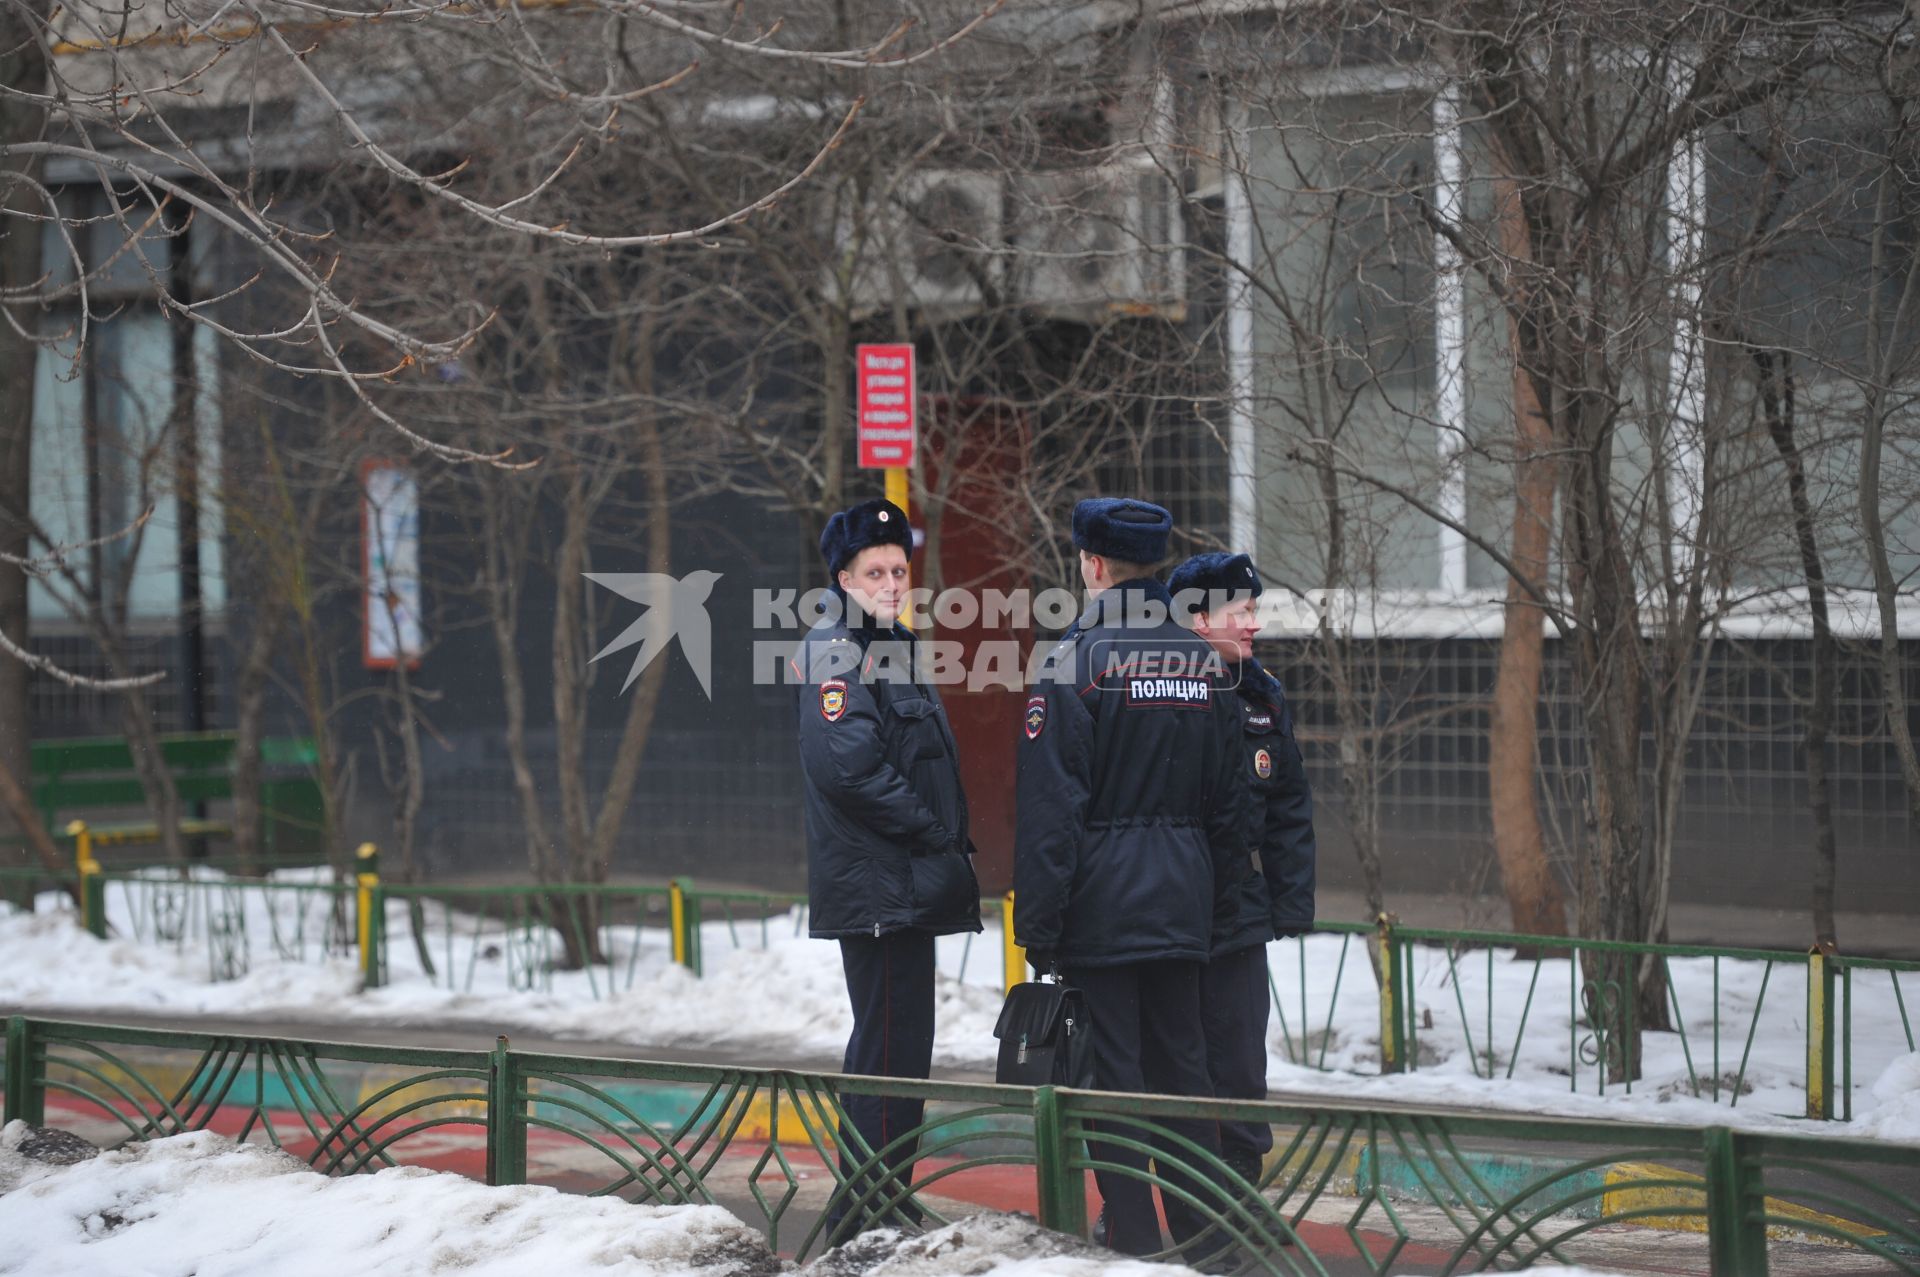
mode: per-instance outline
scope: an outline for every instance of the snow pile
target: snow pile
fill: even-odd
[[[34,1129],[16,1121],[0,1134],[0,1274],[118,1273],[282,1277],[435,1273],[514,1277],[530,1272],[628,1274],[634,1277],[771,1277],[788,1269],[752,1229],[718,1206],[636,1206],[612,1197],[586,1198],[539,1187],[490,1188],[451,1174],[406,1167],[331,1179],[280,1152],[199,1132],[137,1144],[64,1166],[39,1159]],[[865,1235],[802,1268],[798,1277],[1190,1277],[1191,1270],[1122,1259],[1014,1216],[982,1214],[919,1237],[885,1230]]]
[[[350,1004],[361,982],[353,963],[338,959],[308,964],[283,962],[260,964],[239,979],[212,982],[204,954],[120,939],[97,940],[80,927],[71,911],[0,915],[0,950],[15,967],[9,974],[6,998],[17,1005],[190,1012],[206,1014],[248,1014],[265,1007],[316,1007],[323,1016],[331,1008]]]
[[[200,1132],[137,1144],[68,1166],[48,1166],[19,1152],[32,1129],[16,1121],[0,1133],[0,1274],[116,1273],[288,1277],[436,1273],[512,1277],[531,1272],[768,1277],[781,1269],[759,1234],[718,1206],[635,1206],[615,1199],[571,1196],[543,1187],[490,1188],[451,1174],[400,1167],[362,1176],[327,1178],[280,1152]]]
[[[637,1206],[611,1197],[583,1198],[540,1187],[487,1187],[454,1175],[407,1167],[332,1179],[275,1150],[197,1132],[137,1144],[81,1160],[65,1145],[48,1146],[45,1133],[15,1121],[0,1132],[0,1276],[31,1277],[103,1272],[171,1277],[336,1277],[340,1272],[398,1277],[421,1273],[514,1277],[530,1272],[668,1277],[1137,1277],[1197,1277],[1191,1269],[1123,1258],[1042,1228],[1026,1217],[982,1213],[920,1236],[885,1230],[868,1233],[796,1270],[772,1254],[759,1234],[718,1206]],[[1562,1268],[1563,1277],[1609,1277],[1596,1269]]]
[[[801,1277],[940,1277],[961,1273],[969,1277],[1192,1277],[1193,1270],[1180,1266],[1122,1258],[1068,1236],[1044,1229],[1028,1218],[987,1212],[924,1234],[908,1234],[886,1229],[866,1233],[800,1269]]]
[[[1882,1139],[1920,1144],[1920,1051],[1897,1058],[1873,1083],[1869,1092],[1876,1104],[1868,1111],[1857,1115],[1850,1127],[1862,1134],[1876,1136]]]

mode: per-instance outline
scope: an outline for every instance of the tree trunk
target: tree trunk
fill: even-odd
[[[261,428],[264,460],[278,519],[268,540],[282,592],[278,597],[289,610],[298,646],[294,655],[300,698],[315,745],[322,802],[322,845],[336,881],[345,881],[353,871],[344,846],[337,836],[346,795],[326,700],[323,649],[315,613],[315,600],[307,565],[308,547],[314,545],[321,510],[338,495],[323,485],[315,485],[303,512],[296,507],[276,450],[263,421]],[[351,490],[355,501],[361,496],[357,484]]]
[[[848,319],[844,309],[836,305],[829,316],[827,339],[822,355],[823,396],[822,406],[823,476],[819,509],[831,513],[844,505],[846,438],[849,426],[847,392],[853,373]],[[825,516],[815,519],[815,532]]]
[[[1815,943],[1838,943],[1834,906],[1837,859],[1831,791],[1825,756],[1836,691],[1835,648],[1831,631],[1826,586],[1802,457],[1795,436],[1795,383],[1784,352],[1755,351],[1764,420],[1784,465],[1812,625],[1810,698],[1805,707],[1804,747],[1809,785],[1809,804],[1814,823],[1814,855],[1811,873],[1810,898]]]
[[[1563,415],[1574,435],[1573,463],[1566,470],[1570,571],[1578,629],[1575,648],[1589,750],[1590,832],[1580,860],[1578,914],[1580,934],[1586,938],[1639,940],[1645,937],[1640,749],[1640,638],[1634,581],[1610,502],[1611,429],[1603,407],[1593,395],[1577,395]],[[1624,955],[1582,951],[1583,1001],[1598,1053],[1611,1081],[1638,1076],[1637,963]]]
[[[1537,803],[1537,706],[1540,699],[1546,616],[1519,579],[1508,577],[1490,726],[1489,785],[1494,847],[1515,932],[1565,937],[1567,927],[1565,894],[1547,858]],[[1522,335],[1509,313],[1509,332],[1514,361],[1512,384],[1516,445],[1511,562],[1540,591],[1547,587],[1552,543],[1552,518],[1558,475],[1552,456],[1553,436],[1533,380],[1520,357]],[[1527,239],[1517,191],[1500,190],[1499,229],[1503,250],[1519,261],[1526,261]]]
[[[80,904],[78,889],[70,864],[42,826],[30,795],[10,769],[0,765],[0,807],[24,832],[22,847],[29,860],[37,859],[42,869],[58,881],[76,905]],[[22,904],[30,909],[33,895],[27,890]]]
[[[1911,730],[1898,623],[1898,585],[1891,568],[1880,500],[1885,428],[1896,360],[1909,359],[1911,316],[1920,297],[1920,257],[1908,252],[1902,290],[1889,325],[1879,287],[1868,290],[1866,324],[1869,367],[1865,387],[1857,500],[1864,545],[1871,572],[1879,622],[1878,654],[1882,697],[1891,736],[1907,792],[1910,823],[1920,829],[1920,761]],[[1908,103],[1899,104],[1888,149],[1888,164],[1878,183],[1871,245],[1872,275],[1875,281],[1889,277],[1889,255],[1902,250],[1888,243],[1896,228],[1889,209],[1893,189],[1900,183],[1894,159],[1904,145],[1913,123]]]
[[[141,782],[158,823],[161,844],[169,864],[184,870],[186,866],[186,848],[180,831],[181,805],[176,784],[163,756],[158,733],[155,729],[151,709],[143,688],[135,687],[122,691],[123,721],[135,771]],[[114,660],[117,664],[130,671],[124,660]],[[116,677],[129,676],[116,670]],[[112,636],[117,643],[121,634]]]
[[[37,346],[0,321],[0,385],[9,389],[0,399],[0,553],[25,558],[30,552],[31,443]],[[41,137],[46,125],[45,111],[32,106],[24,95],[43,93],[48,72],[40,25],[47,13],[47,0],[30,0],[0,8],[0,83],[11,92],[0,94],[0,145],[18,144]],[[18,175],[10,190],[0,191],[0,294],[29,287],[40,274],[41,248],[40,223],[16,215],[35,209],[39,164],[36,158],[16,157],[9,162]],[[30,671],[24,664],[0,656],[0,768],[29,785],[32,729],[29,700]],[[0,634],[21,650],[29,648],[28,579],[22,568],[0,561]],[[11,805],[0,812],[0,866],[30,863],[29,847],[8,837],[10,826],[23,819]],[[29,839],[41,823],[30,802],[25,810],[31,814],[17,831]],[[31,327],[31,315],[20,311],[18,321]]]
[[[484,473],[479,478],[484,527],[482,553],[485,593],[501,678],[506,720],[505,741],[527,842],[529,867],[537,881],[553,881],[559,876],[536,781],[527,752],[526,692],[518,645],[518,602],[525,569],[527,521],[516,525],[499,486],[516,481],[512,474]]]
[[[640,472],[645,476],[647,491],[647,572],[666,575],[671,567],[671,510],[666,454],[653,401],[656,391],[654,351],[657,334],[658,274],[649,273],[649,296],[636,337],[629,345],[635,395],[641,405],[634,423]],[[647,667],[632,691],[629,708],[589,845],[587,862],[594,881],[604,881],[608,875],[615,846],[635,789],[665,677],[664,653]]]
[[[235,679],[236,746],[233,791],[234,846],[240,871],[250,874],[260,867],[264,850],[265,814],[261,800],[261,748],[264,738],[267,687],[283,614],[263,582],[253,594],[257,602],[252,612],[252,625]]]
[[[582,872],[590,825],[585,762],[586,709],[583,696],[586,660],[583,610],[589,526],[593,511],[588,496],[589,480],[578,459],[557,460],[562,494],[562,536],[554,570],[555,601],[552,624],[552,697],[557,775],[568,878],[577,880]]]
[[[567,879],[579,882],[588,872],[590,805],[585,767],[587,722],[585,694],[584,574],[587,569],[587,535],[595,503],[589,494],[592,486],[578,459],[569,458],[562,476],[563,532],[554,580],[555,602],[552,626],[553,708],[557,768]],[[560,932],[566,966],[571,970],[603,961],[594,898],[588,895],[555,893],[549,901],[550,921]]]
[[[403,657],[394,664],[395,689],[399,720],[398,725],[402,754],[402,781],[396,804],[396,821],[399,843],[399,879],[410,886],[420,880],[415,857],[418,821],[424,800],[424,765],[420,747],[418,718],[408,662]],[[417,959],[429,980],[435,976],[436,970],[427,940],[423,907],[419,897],[409,895],[408,900],[409,927]],[[390,615],[389,622],[396,634],[399,628]]]
[[[1340,628],[1351,621],[1336,622],[1323,612],[1316,634],[1334,696],[1343,802],[1356,859],[1361,870],[1368,915],[1375,918],[1385,911],[1384,872],[1380,853],[1378,795],[1378,740],[1374,732],[1373,686],[1360,687],[1351,633]],[[1324,462],[1317,467],[1326,528],[1326,582],[1336,592],[1348,589],[1346,512],[1337,472]],[[1319,456],[1325,457],[1331,449],[1330,441],[1320,440]],[[1377,639],[1368,647],[1374,661],[1378,660]]]

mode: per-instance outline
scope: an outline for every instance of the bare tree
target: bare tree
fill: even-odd
[[[1542,620],[1568,647],[1586,750],[1574,903],[1581,936],[1662,940],[1689,753],[1723,619],[1745,603],[1733,573],[1758,553],[1752,510],[1729,508],[1730,441],[1747,427],[1745,381],[1710,356],[1706,298],[1781,241],[1765,220],[1720,228],[1704,201],[1703,137],[1728,122],[1793,95],[1830,56],[1840,11],[1768,4],[1732,14],[1686,0],[1628,10],[1576,0],[1529,6],[1461,0],[1363,11],[1346,5],[1281,25],[1234,19],[1222,47],[1240,82],[1271,86],[1250,97],[1318,168],[1294,165],[1271,225],[1297,239],[1317,208],[1362,210],[1336,253],[1267,254],[1257,267],[1298,295],[1303,281],[1334,277],[1352,292],[1345,318],[1270,305],[1288,351],[1324,349],[1353,368],[1331,383],[1366,406],[1356,432],[1332,394],[1268,409],[1302,439],[1284,456],[1319,469],[1324,546],[1343,543],[1333,480],[1391,498],[1453,539],[1456,566],[1475,550],[1504,574],[1508,631],[1495,688],[1495,843],[1519,922],[1523,906],[1550,929],[1554,892],[1538,849],[1533,728]],[[1638,1047],[1625,1030],[1664,1024],[1669,1002],[1660,965],[1586,954],[1589,1015],[1617,1076],[1636,1072]],[[1510,540],[1467,506],[1458,469],[1490,463],[1513,474]],[[1477,381],[1482,400],[1511,410],[1506,426],[1447,394],[1466,351],[1513,374]],[[1394,318],[1393,306],[1438,309],[1433,336]],[[1459,335],[1462,316],[1484,315],[1477,348]],[[1254,159],[1253,169],[1270,183],[1286,162]],[[1642,749],[1650,726],[1651,787]]]
[[[150,255],[142,242],[192,229],[252,259],[230,292],[198,297],[177,272],[147,270],[149,291],[177,324],[202,326],[264,368],[329,382],[351,396],[368,419],[439,460],[531,464],[465,447],[463,425],[436,439],[410,426],[393,404],[404,370],[445,366],[487,331],[501,299],[469,293],[455,309],[411,312],[309,218],[310,202],[274,198],[287,169],[377,178],[473,230],[580,253],[630,253],[704,244],[763,215],[807,182],[859,118],[863,81],[933,62],[974,33],[1005,0],[916,22],[874,13],[832,24],[797,10],[756,18],[681,8],[579,5],[542,13],[420,9],[413,24],[392,25],[392,9],[315,6],[192,5],[153,19],[113,5],[49,5],[22,0],[0,14],[0,187],[8,213],[0,301],[7,323],[0,341],[9,386],[33,386],[38,349],[56,340],[77,360],[119,303],[100,296],[108,275]],[[789,168],[766,171],[726,209],[693,222],[636,226],[618,201],[558,211],[572,176],[587,171],[638,104],[698,79],[700,57],[710,54],[835,77],[835,101]],[[294,588],[290,616],[263,614],[240,670],[244,751],[256,745],[270,648],[287,621],[303,652],[302,697],[320,734],[322,785],[335,812],[349,776],[325,731],[327,694],[309,596]],[[50,537],[34,543],[27,520],[31,395],[12,395],[0,426],[0,548],[19,558],[60,548]],[[104,650],[115,682],[128,682],[124,613],[111,578],[84,571],[67,573],[67,605]],[[158,752],[143,692],[126,686],[128,735],[170,856],[179,859],[179,803]],[[25,669],[0,661],[0,764],[26,775]],[[462,174],[462,154],[480,152],[506,121],[529,146],[529,163]],[[81,213],[39,177],[48,162],[97,177],[103,212]],[[0,565],[0,633],[25,652],[24,577]],[[175,391],[176,452],[191,461],[194,411],[185,385]],[[251,849],[256,758],[242,761],[242,847]],[[188,463],[173,478],[184,510],[198,507],[197,477]],[[70,331],[48,334],[36,316],[51,305],[75,315]],[[649,719],[656,686],[636,700],[636,718]],[[568,820],[580,824],[583,795],[569,792]],[[42,250],[72,267],[41,273]],[[94,250],[117,230],[123,246],[103,256]],[[312,582],[298,570],[278,578],[296,588]],[[615,768],[629,790],[637,760]],[[613,825],[591,836],[604,849]],[[159,445],[137,467],[146,477]]]
[[[28,645],[28,576],[17,561],[31,554],[30,530],[22,516],[30,494],[33,397],[20,389],[32,386],[38,350],[31,331],[10,323],[0,324],[0,382],[13,389],[0,404],[0,557],[0,607],[0,638],[16,650]],[[39,165],[29,161],[0,177],[0,300],[32,288],[40,270],[40,238],[32,216],[45,213],[45,193],[39,179]],[[48,5],[21,3],[0,7],[0,84],[19,87],[29,97],[44,90],[46,73],[44,51],[34,32],[45,17]],[[17,661],[0,659],[0,768],[23,790],[29,774],[30,717],[28,699],[29,670]],[[40,137],[45,127],[46,112],[9,94],[0,94],[0,146],[24,145]],[[9,804],[7,817],[24,837],[39,824],[37,814],[30,821]],[[0,855],[12,860],[11,847]]]
[[[1920,257],[1900,242],[1901,226],[1916,206],[1915,174],[1920,82],[1909,46],[1914,18],[1910,8],[1875,47],[1872,72],[1881,96],[1885,122],[1874,157],[1874,216],[1869,230],[1870,284],[1865,301],[1865,360],[1859,376],[1861,434],[1858,485],[1859,521],[1870,572],[1877,619],[1880,683],[1887,706],[1887,722],[1906,787],[1911,823],[1920,827],[1920,756],[1913,739],[1898,623],[1898,600],[1904,584],[1893,572],[1883,506],[1887,494],[1882,475],[1890,425],[1912,407],[1913,336],[1920,308]]]

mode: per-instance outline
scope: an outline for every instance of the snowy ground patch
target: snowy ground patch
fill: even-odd
[[[1882,1139],[1920,1144],[1920,1051],[1897,1058],[1873,1083],[1869,1092],[1875,1104],[1853,1122],[1861,1134],[1877,1136]]]
[[[518,1277],[529,1272],[647,1277],[1100,1277],[1196,1277],[1191,1269],[1122,1258],[1044,1229],[1025,1217],[987,1213],[920,1235],[872,1232],[797,1269],[770,1252],[759,1234],[718,1206],[637,1206],[612,1197],[586,1198],[539,1187],[487,1187],[458,1176],[408,1167],[330,1179],[281,1152],[200,1132],[144,1142],[90,1157],[46,1148],[34,1129],[16,1121],[0,1131],[0,1276],[29,1277],[108,1272],[127,1277],[334,1277],[341,1273],[404,1277],[427,1272],[462,1277]],[[1568,1277],[1608,1277],[1596,1269],[1554,1269]]]
[[[634,1206],[612,1197],[586,1198],[539,1187],[490,1188],[458,1176],[407,1167],[332,1179],[279,1152],[201,1132],[145,1142],[75,1162],[35,1157],[33,1129],[16,1121],[0,1133],[0,1273],[9,1277],[96,1272],[163,1277],[334,1277],[341,1272],[516,1277],[531,1272],[668,1277],[770,1277],[793,1268],[771,1253],[758,1233],[718,1206]],[[1188,1277],[1191,1270],[1121,1259],[1013,1216],[982,1214],[921,1236],[875,1231],[797,1271],[805,1277]]]
[[[606,964],[589,971],[556,970],[554,934],[425,902],[423,944],[416,948],[406,905],[388,904],[388,986],[363,991],[332,896],[321,890],[257,891],[206,875],[185,889],[112,882],[106,898],[114,940],[89,938],[52,894],[34,915],[0,915],[0,954],[9,969],[8,1001],[25,1007],[237,1016],[390,1026],[463,1025],[628,1046],[720,1049],[745,1062],[828,1067],[840,1057],[851,1023],[837,945],[807,938],[802,913],[704,923],[702,979],[673,964],[666,929],[638,924],[605,929]],[[1805,1130],[1805,965],[1683,958],[1669,964],[1679,1031],[1645,1034],[1645,1074],[1628,1089],[1602,1083],[1577,966],[1563,958],[1534,962],[1506,951],[1415,949],[1409,988],[1417,1019],[1417,1070],[1390,1078],[1379,1075],[1379,1001],[1363,936],[1321,934],[1268,947],[1275,1006],[1269,1038],[1269,1081],[1276,1097],[1382,1100],[1597,1118]],[[1826,1131],[1920,1142],[1920,1100],[1898,1064],[1914,1050],[1900,1008],[1920,1006],[1920,979],[1908,975],[1903,999],[1888,972],[1860,969],[1852,975],[1853,1122],[1828,1124]],[[992,927],[982,935],[940,938],[935,1064],[947,1069],[991,1070],[1002,981],[1000,937]],[[220,952],[207,938],[223,927],[245,959],[222,973]],[[171,940],[155,928],[170,916]]]
[[[758,1234],[718,1206],[634,1206],[615,1199],[572,1196],[542,1187],[490,1188],[455,1175],[403,1167],[343,1178],[327,1178],[283,1153],[201,1132],[144,1142],[69,1165],[50,1165],[21,1154],[31,1128],[11,1122],[0,1135],[0,1275],[110,1273],[130,1275],[332,1277],[344,1272],[379,1274],[451,1273],[466,1277],[517,1277],[528,1272],[759,1277],[781,1270]]]

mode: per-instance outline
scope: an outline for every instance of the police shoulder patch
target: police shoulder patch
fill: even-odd
[[[1262,748],[1255,752],[1253,760],[1253,769],[1257,777],[1263,780],[1267,779],[1272,775],[1273,767],[1272,755],[1268,749]]]
[[[1030,740],[1037,739],[1044,729],[1047,716],[1046,701],[1044,695],[1037,694],[1030,697],[1027,703],[1024,718],[1026,738]]]
[[[847,702],[847,684],[841,679],[829,679],[820,684],[820,711],[824,719],[829,723],[836,722],[844,715]]]

